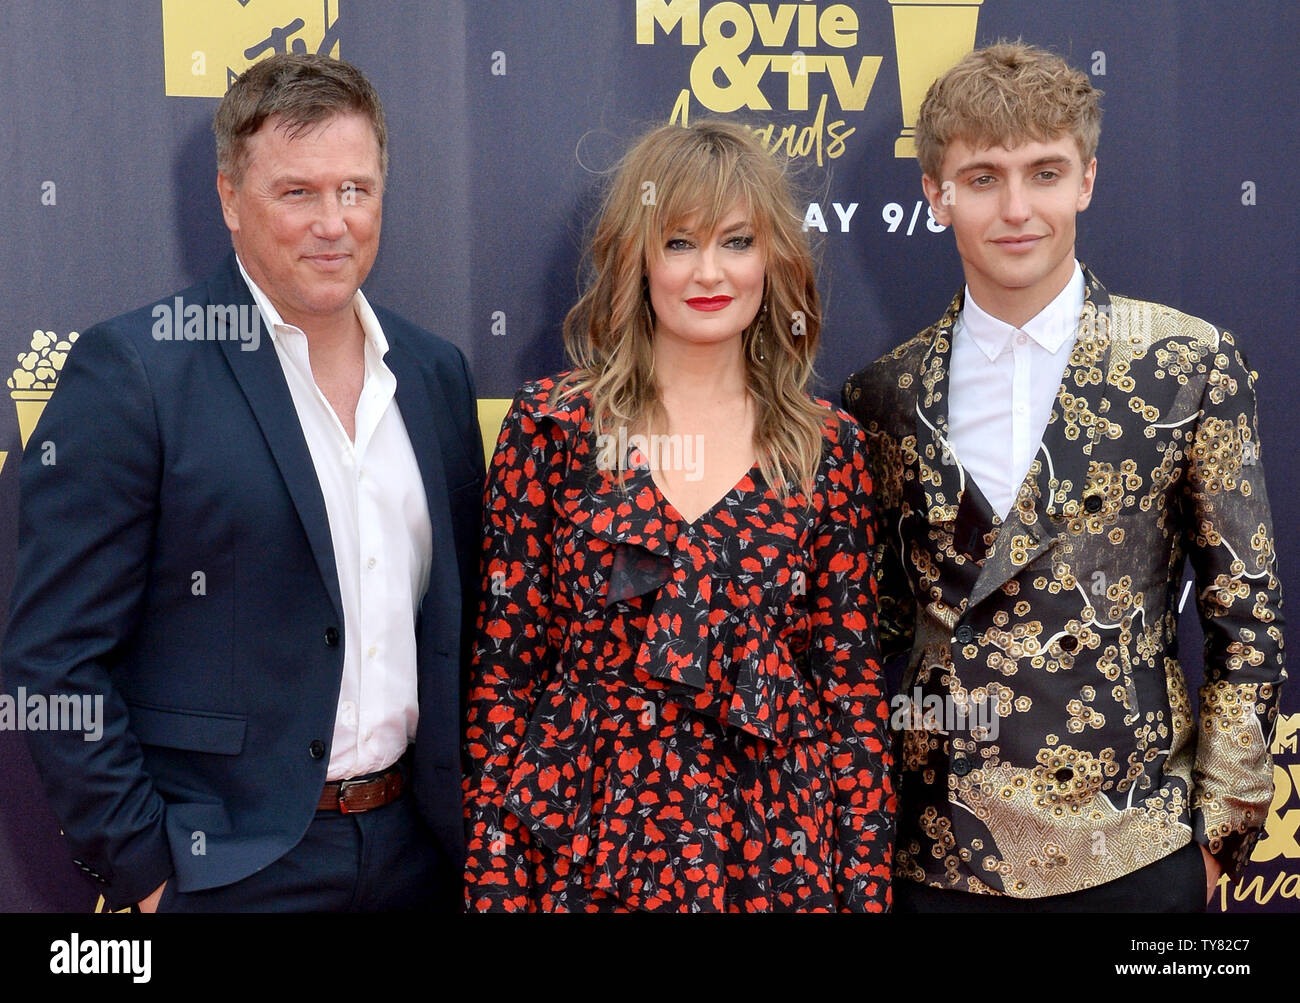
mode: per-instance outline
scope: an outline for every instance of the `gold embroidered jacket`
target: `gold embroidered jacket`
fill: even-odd
[[[1119,878],[1197,839],[1234,875],[1246,864],[1272,796],[1270,745],[1283,673],[1281,598],[1255,412],[1254,379],[1229,333],[1167,307],[1109,294],[1085,268],[1087,290],[1078,336],[1039,450],[1005,522],[997,519],[949,445],[947,389],[953,327],[963,303],[960,293],[940,321],[846,381],[844,403],[868,432],[883,528],[876,557],[882,649],[887,656],[911,648],[893,719],[900,782],[895,877],[950,889],[1032,898],[1069,892]],[[1176,626],[1185,557],[1191,561],[1206,646],[1198,725],[1178,660]]]

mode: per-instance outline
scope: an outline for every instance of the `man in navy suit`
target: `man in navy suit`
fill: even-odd
[[[218,191],[235,250],[207,281],[85,332],[71,353],[23,462],[18,567],[2,661],[8,689],[28,701],[86,697],[102,706],[102,732],[28,731],[33,758],[78,864],[97,882],[110,907],[172,910],[360,910],[458,907],[463,850],[459,755],[466,614],[474,609],[483,475],[472,382],[456,347],[367,302],[360,290],[377,254],[387,157],[384,117],[377,93],[355,68],[324,56],[287,54],[256,63],[231,86],[216,115]]]

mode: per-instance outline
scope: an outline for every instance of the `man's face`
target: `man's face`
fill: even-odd
[[[382,216],[382,180],[377,139],[369,120],[358,114],[340,114],[289,139],[275,117],[267,120],[249,140],[245,170],[238,187],[219,172],[218,185],[225,222],[231,231],[234,246],[250,276],[268,296],[286,322],[308,331],[344,316],[352,307],[352,298],[369,273],[377,252]]]
[[[1041,311],[1064,287],[1073,271],[1076,214],[1089,206],[1096,172],[1096,158],[1084,166],[1074,137],[1064,134],[1049,142],[1030,141],[1009,150],[1003,147],[974,148],[963,140],[953,140],[945,151],[939,179],[923,177],[923,186],[936,219],[953,230],[971,294],[981,307],[1008,324],[1020,325]]]

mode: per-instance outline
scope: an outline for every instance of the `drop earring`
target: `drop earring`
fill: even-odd
[[[765,358],[763,341],[764,333],[768,311],[768,306],[766,300],[764,300],[754,330],[754,348],[757,361],[764,362]]]

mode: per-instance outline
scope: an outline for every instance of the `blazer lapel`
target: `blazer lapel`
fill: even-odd
[[[1109,295],[1093,274],[1085,266],[1085,296],[1074,347],[1037,454],[971,594],[970,607],[986,599],[1052,546],[1060,520],[1081,518],[1088,512],[1089,466],[1120,414],[1107,419],[1112,404],[1106,400],[1111,343]]]
[[[1075,346],[1039,451],[1037,504],[1048,517],[1075,518],[1085,511],[1089,464],[1099,459],[1112,431],[1129,415],[1112,409],[1123,400],[1109,398],[1112,387],[1107,378],[1112,359],[1111,308],[1109,294],[1089,269],[1084,266],[1085,298]]]
[[[962,305],[963,293],[959,293],[937,325],[922,360],[916,399],[916,454],[917,484],[923,495],[922,500],[929,524],[935,525],[954,521],[969,483],[948,438],[948,389],[953,327]]]
[[[325,586],[341,622],[343,613],[328,517],[316,472],[279,359],[268,330],[263,329],[257,350],[245,351],[242,343],[232,332],[230,337],[219,342],[232,371],[259,425],[297,511]],[[235,304],[257,311],[251,292],[243,280],[232,251],[221,274],[209,281],[210,302],[218,305]],[[224,325],[225,319],[222,315],[217,323]]]
[[[451,414],[451,408],[437,383],[426,379],[423,369],[402,343],[400,331],[390,324],[384,328],[390,349],[383,359],[396,378],[395,398],[421,473],[431,525],[434,553],[454,553],[450,498],[442,449],[436,430],[438,416]],[[455,562],[442,560],[432,564],[429,592],[433,592],[434,582],[439,580],[444,600],[460,594],[460,584]]]

